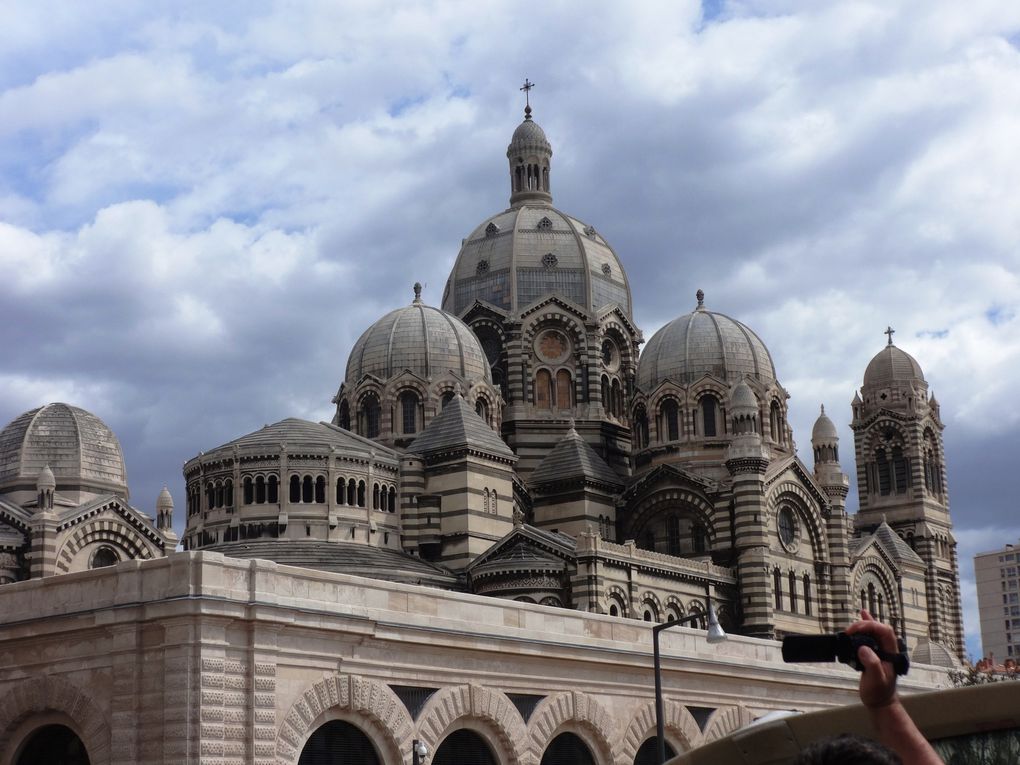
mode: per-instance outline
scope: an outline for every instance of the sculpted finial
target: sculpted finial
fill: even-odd
[[[413,286],[414,294],[414,303],[421,303],[422,284],[419,282],[415,282]]]
[[[697,308],[702,309],[704,308],[704,300],[705,294],[702,289],[698,289],[696,293],[697,304]]]

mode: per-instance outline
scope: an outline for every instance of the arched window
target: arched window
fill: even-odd
[[[56,723],[36,728],[21,749],[15,765],[38,765],[56,763],[63,765],[89,765],[90,759],[82,740],[68,727]]]
[[[612,602],[609,609],[609,615],[614,616],[619,616],[619,610],[616,604]]]
[[[873,583],[868,583],[867,590],[868,610],[871,614],[876,615],[877,611],[876,589]]]
[[[678,405],[674,399],[668,399],[662,404],[663,422],[663,431],[665,432],[667,441],[675,441],[679,439],[679,410]]]
[[[345,504],[346,494],[346,483],[345,478],[341,477],[337,479],[336,486],[336,504]]]
[[[716,423],[717,403],[714,397],[710,395],[706,395],[701,398],[700,402],[703,418],[703,435],[706,437],[715,437],[717,434]]]
[[[388,492],[388,510],[390,513],[394,513],[396,509],[396,493],[395,488],[391,486]]]
[[[643,405],[635,409],[634,418],[634,436],[635,448],[642,449],[648,447],[648,420],[647,413]]]
[[[233,483],[232,479],[227,479],[224,484],[224,505],[229,508],[234,506],[233,489]]]
[[[602,405],[606,412],[610,412],[611,408],[611,392],[609,379],[607,375],[603,375],[601,378],[601,391]]]
[[[550,371],[541,368],[536,374],[535,381],[535,389],[534,396],[536,409],[551,409],[553,397],[552,382]]]
[[[364,397],[362,406],[363,412],[363,435],[369,438],[376,438],[380,435],[381,429],[381,408],[378,399],[373,395]]]
[[[315,483],[315,502],[321,504],[326,502],[326,480],[324,476],[317,476]]]
[[[402,434],[413,434],[417,432],[417,416],[419,401],[417,395],[411,391],[405,391],[400,394],[400,402],[402,418]]]
[[[789,592],[790,610],[795,613],[797,612],[796,574],[791,571],[789,574]]]
[[[692,525],[691,531],[692,541],[692,546],[694,553],[700,554],[705,552],[707,547],[706,540],[707,534],[704,526],[697,522]]]
[[[366,484],[364,481],[360,481],[357,486],[357,507],[366,507]]]
[[[447,391],[442,394],[441,401],[441,409],[445,409],[445,408],[453,399],[455,394],[451,391]]]
[[[656,539],[654,531],[652,528],[648,528],[645,533],[645,538],[644,549],[652,551],[656,551]]]
[[[556,372],[556,385],[555,400],[558,409],[570,409],[573,405],[573,392],[571,376],[569,371],[562,369]]]
[[[812,612],[811,587],[810,576],[807,574],[803,574],[803,593],[805,609],[805,614],[810,616]]]
[[[374,510],[380,510],[380,488],[378,482],[373,485],[373,502],[372,506]]]
[[[909,478],[908,474],[909,468],[908,460],[904,457],[901,447],[897,446],[892,448],[892,462],[895,481],[895,490],[898,495],[907,491]]]
[[[489,415],[488,406],[485,400],[481,398],[477,398],[475,408],[476,414],[487,423],[489,422]]]
[[[272,504],[275,504],[279,502],[279,481],[276,475],[274,474],[269,476],[268,481],[267,501]]]
[[[875,451],[875,458],[877,469],[878,486],[880,495],[885,496],[891,494],[891,486],[890,467],[885,450],[880,448]]]
[[[357,506],[357,483],[353,478],[348,481],[347,501],[346,504],[350,506]]]
[[[254,503],[254,489],[252,480],[250,476],[244,477],[242,485],[243,489],[243,501],[246,506]]]
[[[475,731],[466,728],[462,728],[453,732],[443,740],[437,749],[431,765],[461,765],[466,762],[475,765],[499,765],[486,741]]]
[[[612,414],[617,417],[623,416],[623,401],[622,388],[619,379],[613,378],[611,385],[612,409]]]
[[[301,501],[304,503],[311,503],[313,500],[313,479],[309,474],[303,477],[302,488],[302,496]]]
[[[300,478],[296,475],[292,475],[290,479],[290,486],[289,501],[292,503],[296,503],[300,502],[301,496],[301,483]]]
[[[217,482],[215,486],[214,492],[215,500],[215,507],[219,508],[223,506],[223,487],[221,483]]]
[[[783,434],[782,423],[782,417],[780,407],[777,401],[773,400],[770,405],[770,434],[771,438],[774,443],[781,443]]]
[[[119,561],[119,557],[113,549],[107,546],[101,546],[94,554],[89,568],[96,569],[116,565]]]
[[[667,518],[667,552],[671,555],[677,556],[681,554],[680,539],[680,519],[676,516],[671,516]]]
[[[351,423],[350,418],[350,409],[346,400],[340,404],[338,415],[338,423],[340,427],[346,430],[350,430]]]
[[[778,568],[776,568],[773,573],[774,583],[774,594],[775,610],[783,610],[782,587],[782,575]]]

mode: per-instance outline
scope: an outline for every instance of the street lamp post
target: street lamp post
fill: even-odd
[[[699,613],[695,613],[687,616],[672,620],[653,626],[653,647],[655,692],[656,732],[657,741],[658,761],[660,765],[666,761],[665,750],[663,702],[661,684],[661,671],[659,641],[660,631],[695,621],[703,615]],[[714,607],[709,599],[707,608],[708,618],[708,628],[707,643],[713,644],[725,641],[727,636],[720,625]]]

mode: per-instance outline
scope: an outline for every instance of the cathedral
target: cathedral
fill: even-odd
[[[408,302],[365,329],[351,351],[328,423],[288,418],[200,452],[185,463],[184,529],[179,541],[173,529],[174,502],[164,488],[151,516],[129,504],[124,458],[115,435],[97,416],[67,404],[50,404],[21,415],[0,432],[0,583],[13,583],[122,565],[170,557],[179,544],[188,553],[217,553],[225,561],[270,561],[284,567],[369,578],[396,592],[428,591],[466,604],[481,595],[560,613],[599,615],[598,624],[657,623],[688,616],[704,630],[710,602],[727,633],[754,638],[837,631],[865,607],[903,636],[916,662],[952,667],[964,654],[957,558],[949,507],[939,406],[916,360],[889,339],[869,363],[850,407],[860,511],[851,517],[845,507],[849,486],[836,428],[823,406],[810,436],[809,464],[798,455],[787,419],[788,395],[763,339],[737,319],[712,310],[712,295],[692,291],[690,309],[646,339],[634,320],[631,287],[621,259],[598,229],[552,206],[552,146],[528,107],[507,148],[510,206],[473,226],[461,245],[438,307],[428,304],[417,283]],[[244,750],[257,762],[257,741]]]

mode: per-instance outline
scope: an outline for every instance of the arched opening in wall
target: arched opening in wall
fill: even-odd
[[[536,374],[534,396],[535,407],[539,409],[551,409],[553,397],[552,382],[552,377],[549,371],[541,368]]]
[[[896,494],[906,493],[909,479],[909,462],[904,456],[901,448],[897,446],[892,449],[892,461]]]
[[[642,449],[647,447],[649,438],[648,427],[648,419],[647,412],[644,406],[638,406],[634,412],[634,421],[633,428],[635,448]]]
[[[699,522],[694,522],[691,527],[691,531],[692,551],[696,554],[702,554],[706,552],[707,544],[707,533],[704,525]]]
[[[380,435],[381,429],[381,407],[378,398],[373,394],[365,396],[362,400],[360,418],[359,416],[361,434],[369,438],[376,438]]]
[[[338,719],[326,723],[318,728],[309,739],[302,750],[298,765],[337,765],[356,762],[360,765],[381,765],[382,760],[368,736],[353,724]]]
[[[363,481],[359,481],[357,489],[357,507],[366,507],[366,483]]]
[[[373,483],[373,496],[372,509],[376,510],[380,510],[380,488],[378,483]]]
[[[279,501],[279,481],[276,475],[270,475],[268,481],[267,502],[271,504],[277,504]]]
[[[488,424],[489,422],[489,415],[488,406],[484,399],[480,398],[476,400],[475,408],[476,414]]]
[[[889,495],[891,491],[890,466],[884,449],[878,449],[875,453],[875,461],[877,468],[877,482],[880,495],[885,496]]]
[[[572,379],[570,373],[566,370],[560,369],[556,374],[556,386],[555,399],[557,408],[563,410],[570,409],[574,406],[574,401]]]
[[[322,504],[326,502],[326,480],[324,476],[317,476],[315,483],[315,502]]]
[[[242,483],[243,499],[243,503],[246,505],[251,505],[254,501],[254,486],[251,477],[245,476]]]
[[[677,402],[672,399],[667,399],[662,405],[661,409],[662,413],[662,427],[659,432],[666,435],[665,441],[675,441],[679,439],[679,408]]]
[[[231,479],[227,479],[224,484],[224,505],[229,508],[234,507],[233,486],[233,482]]]
[[[595,765],[595,760],[590,750],[581,738],[571,732],[564,732],[555,737],[543,754],[540,765]]]
[[[393,513],[396,509],[396,493],[395,488],[391,486],[388,491],[388,512]]]
[[[703,435],[706,437],[715,437],[717,433],[716,418],[718,407],[716,400],[712,395],[706,395],[701,398],[700,403],[703,421]]]
[[[338,415],[338,424],[342,429],[350,430],[351,423],[349,406],[346,400],[340,404]]]
[[[304,503],[311,503],[313,500],[313,479],[309,474],[303,477],[302,488],[302,494],[301,501]]]
[[[613,415],[617,417],[621,417],[623,413],[623,396],[622,387],[618,378],[613,378],[611,386],[611,391],[612,405],[611,410]]]
[[[446,391],[448,392],[443,393],[441,399],[441,408],[445,408],[453,399],[455,394],[451,391]]]
[[[782,417],[780,407],[777,401],[773,400],[770,405],[770,432],[771,440],[775,443],[781,443],[783,433],[782,424]]]
[[[353,478],[348,481],[347,490],[347,499],[346,504],[350,506],[357,506],[357,483]]]
[[[289,501],[292,503],[296,503],[300,502],[301,490],[301,485],[300,478],[296,475],[292,475],[290,479]]]
[[[401,424],[402,422],[401,432],[404,434],[412,434],[416,433],[418,428],[417,424],[418,418],[419,400],[417,395],[411,391],[405,391],[400,394]]]
[[[36,729],[21,748],[15,760],[15,765],[91,765],[85,746],[79,737],[69,728],[63,725],[53,724]]]
[[[497,761],[491,749],[485,740],[477,732],[467,729],[460,729],[447,736],[437,748],[433,761],[434,765],[463,765],[469,763],[473,765],[497,765]]]
[[[644,741],[636,754],[634,761],[634,765],[659,765],[658,756],[657,740],[654,735]],[[667,761],[677,755],[676,751],[667,741],[665,744],[665,752]]]
[[[90,565],[91,570],[115,565],[119,562],[119,557],[115,551],[110,547],[105,545],[98,548],[91,558]]]

